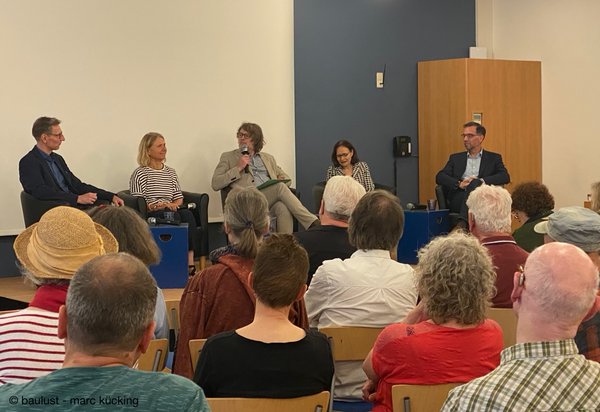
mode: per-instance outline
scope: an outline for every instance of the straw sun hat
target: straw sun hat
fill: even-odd
[[[109,230],[102,226],[93,222],[87,214],[76,208],[64,206],[59,206],[50,210],[43,215],[39,222],[30,226],[17,236],[13,245],[16,256],[25,269],[38,278],[71,279],[75,272],[84,264],[93,258],[108,253],[118,252],[118,243]]]

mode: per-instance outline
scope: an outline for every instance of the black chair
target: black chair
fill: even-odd
[[[198,193],[182,191],[184,204],[195,203],[196,209],[190,209],[196,221],[199,241],[194,251],[195,256],[198,256],[200,260],[200,267],[204,268],[209,251],[208,218],[208,208],[209,196],[205,193]],[[136,196],[132,196],[129,190],[122,190],[117,195],[124,201],[125,205],[137,211],[145,221],[148,216],[147,205],[143,197]]]
[[[38,222],[44,213],[54,207],[62,205],[68,205],[67,203],[55,200],[41,200],[36,198],[24,191],[21,191],[20,198],[25,226],[28,227],[33,224]]]
[[[446,199],[446,195],[444,187],[441,185],[436,185],[435,189],[435,193],[438,205],[439,210],[446,209],[450,209]],[[453,212],[449,212],[449,224],[450,230],[455,227],[460,219],[460,214]]]
[[[317,213],[319,212],[321,202],[323,195],[324,189],[327,181],[321,181],[313,186],[312,190],[314,206],[314,212]],[[374,183],[375,190],[384,190],[389,192],[395,195],[396,193],[393,187],[378,183]]]

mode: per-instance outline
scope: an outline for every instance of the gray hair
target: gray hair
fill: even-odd
[[[125,253],[116,253],[97,257],[84,264],[73,276],[68,290],[66,302],[67,320],[67,334],[69,341],[83,351],[90,354],[101,354],[115,349],[129,351],[134,350],[142,337],[145,330],[153,320],[157,296],[157,284],[142,261]]]
[[[402,235],[404,226],[404,213],[398,198],[387,191],[379,190],[375,190],[365,194],[358,203],[353,212],[349,221],[349,226],[348,231],[350,243],[358,249],[367,250],[379,249],[384,250],[390,250],[396,247]]]
[[[511,233],[511,212],[512,198],[507,190],[499,186],[486,185],[482,185],[470,193],[466,203],[473,218],[479,230],[486,233],[495,232]]]
[[[327,182],[323,194],[323,198],[324,210],[334,219],[347,222],[360,199],[365,195],[366,191],[363,186],[350,176],[332,176]]]
[[[255,257],[258,249],[258,245],[269,225],[268,208],[268,202],[265,196],[254,187],[248,187],[246,188],[234,188],[227,196],[224,207],[224,222],[230,230],[239,240],[235,246],[239,254],[244,257],[251,258]]]
[[[458,232],[454,232],[447,236],[436,238],[419,251],[419,262],[416,271],[418,277],[417,288],[431,318],[437,325],[453,320],[466,325],[478,324],[484,321],[486,309],[491,305],[490,301],[496,291],[495,286],[496,276],[491,259],[487,250],[475,237]]]

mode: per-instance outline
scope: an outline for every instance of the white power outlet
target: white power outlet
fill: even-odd
[[[376,88],[383,88],[384,86],[384,73],[382,72],[376,72]]]

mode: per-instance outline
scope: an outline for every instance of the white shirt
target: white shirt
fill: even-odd
[[[408,265],[391,260],[389,251],[381,250],[358,250],[348,259],[343,260],[339,259],[324,261],[314,274],[311,284],[305,296],[305,300],[310,326],[318,328],[333,326],[350,326],[383,327],[401,320],[411,310],[415,307],[417,298],[415,271]],[[359,362],[336,362],[336,380],[334,396],[338,399],[342,397],[361,397],[360,389],[366,378]]]

